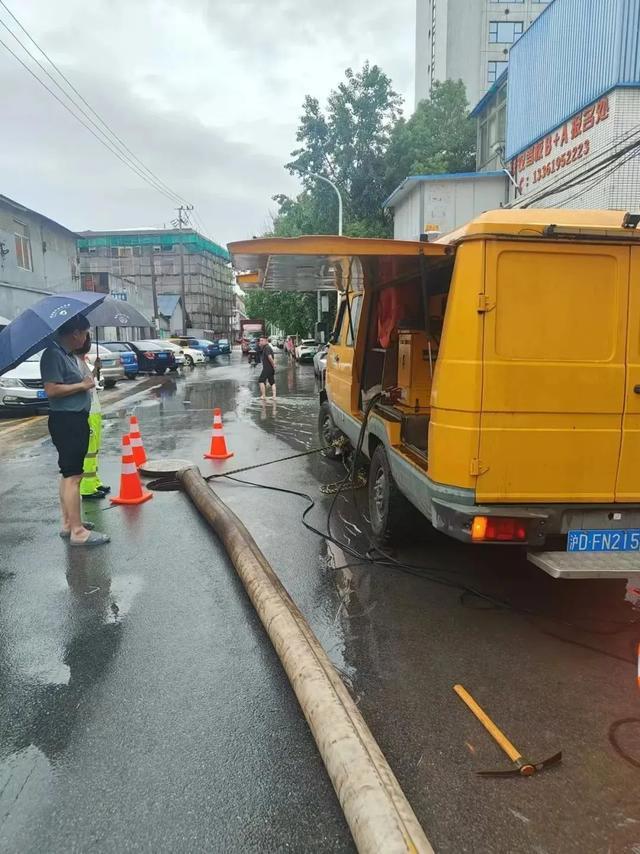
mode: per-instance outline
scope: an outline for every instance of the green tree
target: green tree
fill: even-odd
[[[401,112],[402,99],[393,89],[389,77],[376,65],[371,66],[367,61],[359,73],[347,68],[345,78],[329,96],[325,112],[317,99],[309,95],[305,99],[297,137],[300,147],[293,151],[286,167],[291,174],[300,176],[305,189],[298,197],[276,196],[279,208],[274,220],[273,233],[282,236],[295,236],[302,233],[337,233],[337,198],[332,188],[310,176],[309,172],[319,173],[336,183],[344,198],[344,233],[355,236],[388,236],[391,230],[389,221],[381,208],[385,197],[386,155],[395,125]]]
[[[400,119],[395,126],[386,157],[386,190],[390,194],[408,175],[471,171],[475,170],[476,128],[469,116],[465,87],[462,81],[447,80],[434,83],[430,99],[421,101],[413,115],[407,120]]]
[[[316,319],[316,294],[265,290],[261,288],[247,291],[244,299],[246,312],[249,317],[256,318],[262,318],[269,324],[283,331],[287,334],[295,334],[305,336],[313,333],[314,326]]]

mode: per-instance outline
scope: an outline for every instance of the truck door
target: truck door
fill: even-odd
[[[626,386],[626,349],[630,251],[628,247],[493,241],[487,244],[484,294],[479,297],[479,311],[484,316],[482,405],[479,459],[475,461],[477,478],[476,495],[478,501],[525,503],[582,502],[611,502],[615,498]],[[632,388],[627,399],[633,402],[635,413],[629,412],[630,433],[627,454],[637,461],[640,448],[640,396],[634,396]],[[621,490],[637,491],[638,477],[636,465],[633,486],[623,479]],[[635,364],[639,365],[640,328],[636,327]],[[636,283],[640,285],[636,260]]]
[[[630,250],[630,278],[627,347],[627,369],[622,430],[622,441],[616,488],[616,502],[640,502],[640,248],[633,246]]]
[[[326,386],[330,402],[344,413],[355,413],[358,409],[359,376],[354,376],[354,362],[355,344],[364,295],[362,292],[343,296],[335,331],[337,338],[336,342],[330,345],[327,358]],[[340,427],[340,414],[334,411],[334,419]]]

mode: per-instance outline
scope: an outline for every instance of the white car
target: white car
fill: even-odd
[[[125,376],[125,371],[118,353],[113,352],[105,347],[98,345],[98,352],[96,355],[96,346],[94,342],[87,356],[88,361],[93,369],[95,366],[96,357],[98,354],[100,361],[100,380],[105,388],[113,388],[119,380],[123,380]]]
[[[322,387],[324,387],[326,374],[327,357],[329,348],[329,344],[321,344],[319,347],[313,359],[315,377],[320,380]]]
[[[196,364],[204,364],[208,361],[205,355],[202,351],[186,346],[182,346],[169,341],[166,339],[154,339],[154,342],[174,352],[176,360],[176,365],[181,366],[186,365],[190,367]]]
[[[0,410],[19,409],[32,409],[48,407],[48,399],[44,390],[44,386],[39,368],[42,351],[35,354],[15,368],[0,376]]]
[[[299,345],[296,346],[295,351],[295,359],[300,362],[305,361],[313,361],[313,359],[316,354],[318,347],[314,339],[306,339],[301,341]]]

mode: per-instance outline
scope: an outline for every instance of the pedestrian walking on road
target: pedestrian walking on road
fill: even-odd
[[[101,408],[98,391],[99,386],[95,385],[90,391],[91,397],[91,404],[88,419],[90,432],[88,449],[83,464],[83,473],[80,488],[80,494],[83,500],[97,500],[102,499],[111,491],[110,487],[103,484],[99,475],[98,464],[98,457],[101,445],[102,421]],[[99,357],[96,358],[96,368],[92,368],[86,357],[91,348],[91,338],[88,334],[85,344],[76,351],[76,357],[85,376],[93,376],[95,370],[99,364]]]
[[[262,399],[266,399],[266,383],[271,386],[273,400],[276,398],[275,371],[275,367],[274,352],[265,335],[260,338],[262,370],[258,380]]]
[[[109,542],[109,536],[93,531],[90,523],[83,524],[81,516],[80,484],[83,473],[83,465],[89,443],[89,415],[91,403],[90,391],[95,385],[93,377],[84,374],[74,354],[76,350],[84,346],[88,337],[89,323],[84,316],[77,316],[59,327],[53,342],[44,352],[41,359],[41,374],[50,409],[48,425],[52,441],[58,452],[58,462],[61,475],[59,493],[62,517],[62,526],[60,534],[64,539],[69,538],[72,546],[94,546]]]

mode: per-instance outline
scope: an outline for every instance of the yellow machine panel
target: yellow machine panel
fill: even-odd
[[[402,405],[416,410],[429,408],[431,391],[432,375],[437,352],[434,341],[427,334],[424,330],[404,330],[399,332],[398,345],[398,386],[400,390],[400,401]]]

